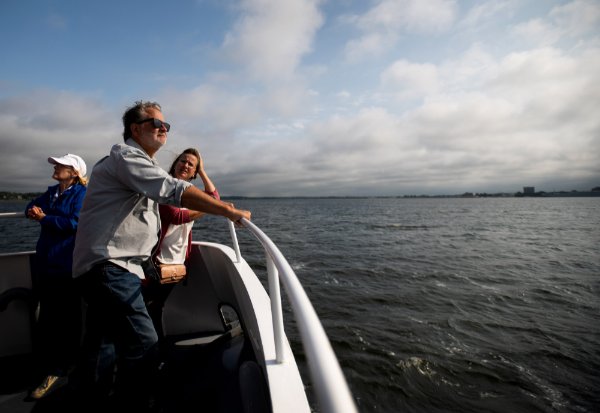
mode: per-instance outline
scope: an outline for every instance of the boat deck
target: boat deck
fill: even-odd
[[[199,411],[214,412],[270,412],[268,397],[261,383],[265,382],[257,365],[252,358],[252,352],[246,344],[244,334],[228,334],[208,344],[181,345],[181,341],[170,343],[167,360],[160,372],[154,397],[156,404],[152,411],[169,412]],[[38,401],[29,398],[29,391],[38,384],[40,379],[31,356],[17,356],[0,359],[0,413],[42,412],[76,412],[107,411],[106,407],[101,409],[91,400],[80,400],[68,384]],[[120,406],[111,406],[110,410],[118,412]]]
[[[279,283],[280,277],[287,282],[286,289],[300,328],[304,333],[303,344],[308,356],[308,367],[313,374],[314,388],[327,406],[322,410],[348,413],[357,411],[330,344],[314,310],[289,264],[266,235],[248,221],[243,224],[253,232],[265,250],[269,294],[250,266],[240,255],[233,223],[229,222],[234,249],[221,244],[195,241],[188,262],[188,275],[185,281],[175,285],[163,307],[163,332],[168,340],[167,362],[156,382],[155,400],[160,408],[153,411],[174,412],[188,411],[261,413],[266,412],[289,413],[308,413],[312,411],[307,398],[306,389],[284,330]],[[0,413],[58,411],[62,413],[99,411],[120,412],[123,406],[115,405],[102,408],[92,400],[86,400],[71,384],[38,401],[28,398],[29,392],[42,381],[36,363],[29,357],[17,354],[30,354],[42,343],[36,343],[37,303],[32,293],[31,263],[34,251],[0,254]],[[145,411],[137,407],[126,409],[131,412]]]

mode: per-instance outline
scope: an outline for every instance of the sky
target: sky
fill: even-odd
[[[600,0],[283,0],[196,0],[156,1],[1,0],[0,5],[0,34],[3,40],[0,71],[0,191],[41,192],[54,183],[48,157],[72,153],[82,156],[89,169],[122,140],[122,113],[138,99],[159,102],[166,121],[172,124],[167,143],[155,156],[166,170],[177,154],[190,146],[201,151],[206,171],[223,196],[387,196],[517,192],[530,185],[539,190],[587,190],[600,185]]]

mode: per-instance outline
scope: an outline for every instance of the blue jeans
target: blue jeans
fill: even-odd
[[[102,399],[107,398],[114,385],[115,396],[126,398],[131,401],[146,397],[154,382],[156,373],[158,337],[146,308],[141,292],[141,281],[138,276],[112,263],[105,262],[95,266],[88,272],[78,279],[84,299],[87,303],[86,318],[80,379],[84,388],[90,395]]]

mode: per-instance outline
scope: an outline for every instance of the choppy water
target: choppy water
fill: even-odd
[[[272,238],[294,268],[324,325],[361,412],[600,412],[600,198],[487,198],[481,199],[236,199],[236,206],[253,210],[253,221]],[[223,218],[207,217],[196,224],[193,239],[230,243]],[[237,231],[243,257],[264,277],[264,257],[247,231]],[[36,225],[21,221],[17,244],[10,247],[2,240],[0,252],[16,249],[33,249],[38,232]],[[305,362],[289,310],[285,328],[302,368]],[[0,229],[5,236],[14,231],[14,225],[0,221]],[[15,210],[11,203],[0,203],[2,210]]]

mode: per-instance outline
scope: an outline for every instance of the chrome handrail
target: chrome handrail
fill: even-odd
[[[357,409],[337,359],[318,317],[302,286],[292,268],[278,248],[267,235],[254,224],[243,218],[240,223],[254,235],[264,248],[267,258],[267,265],[274,331],[277,363],[283,362],[283,320],[281,310],[281,299],[279,289],[279,274],[280,274],[296,320],[306,355],[310,374],[321,410],[326,413],[348,413],[357,412]],[[237,237],[231,236],[235,251],[239,251],[237,244]],[[233,223],[229,220],[230,230],[236,233]]]
[[[4,213],[0,213],[0,218],[16,218],[25,217],[23,213],[21,212],[6,212]]]

